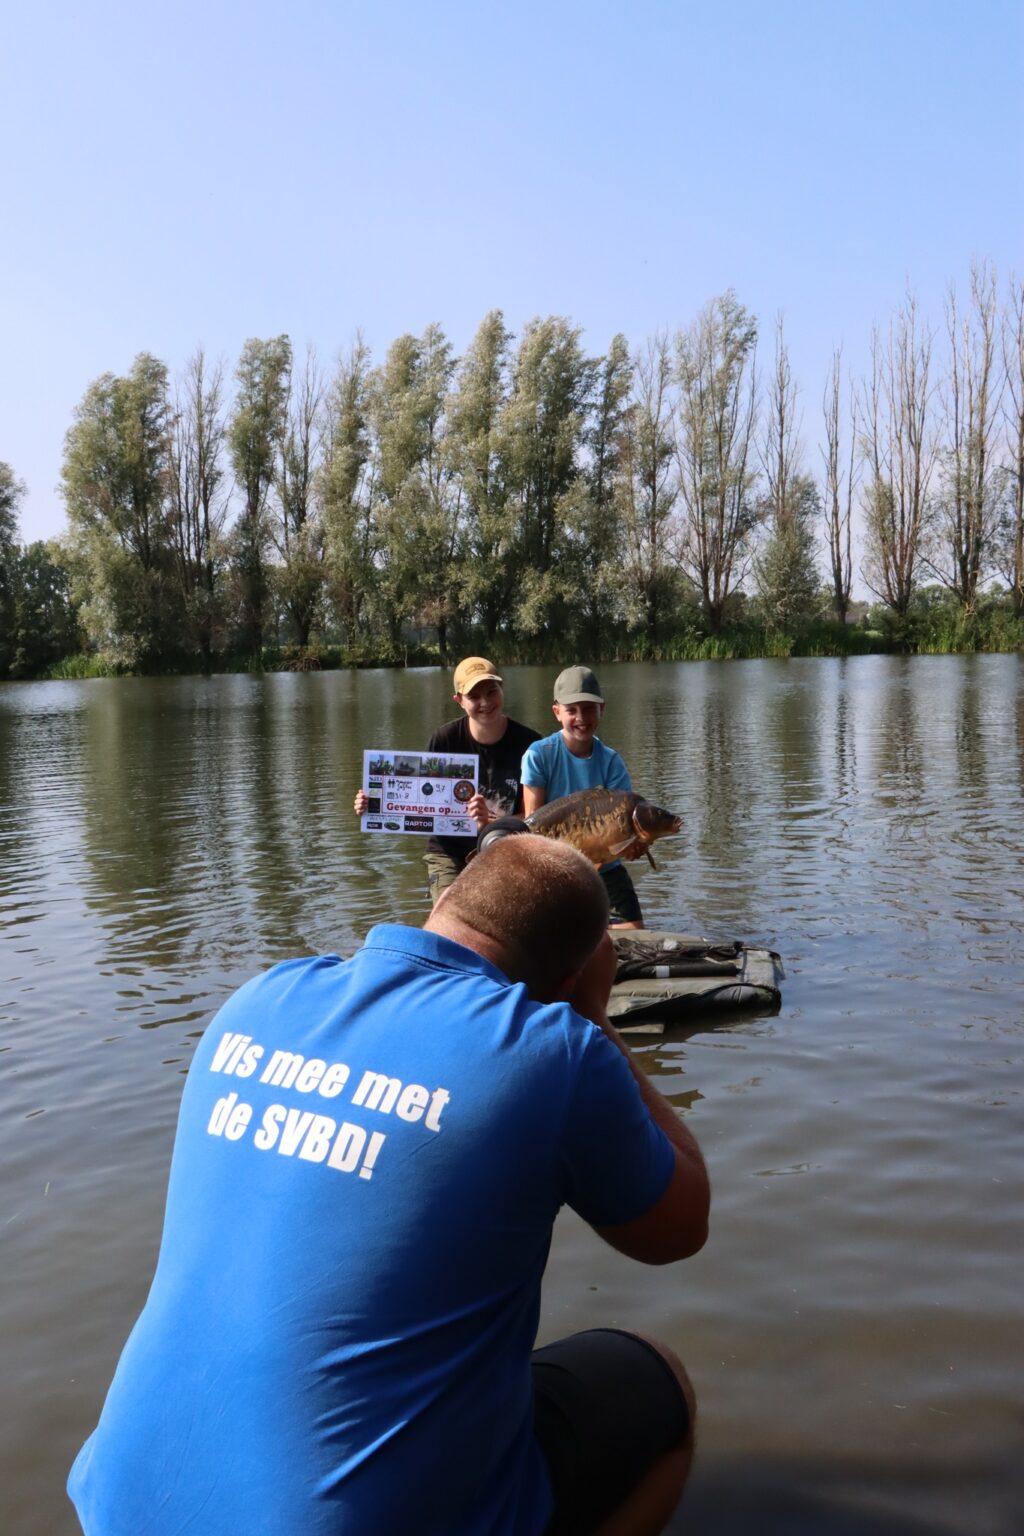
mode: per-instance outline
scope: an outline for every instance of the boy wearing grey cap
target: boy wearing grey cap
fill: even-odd
[[[553,711],[561,729],[531,745],[523,757],[521,774],[525,816],[549,802],[586,789],[631,790],[630,774],[621,756],[598,738],[595,731],[604,711],[604,701],[596,675],[588,666],[576,665],[564,669],[555,680]],[[611,927],[637,929],[644,926],[641,908],[630,875],[617,859],[599,869],[609,897]]]

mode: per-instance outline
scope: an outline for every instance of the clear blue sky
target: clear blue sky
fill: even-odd
[[[781,309],[803,398],[809,467],[815,469],[819,402],[834,342],[862,369],[873,322],[884,323],[910,281],[935,326],[949,279],[965,286],[972,256],[991,257],[1000,275],[1024,271],[1024,0],[603,0],[533,3],[294,0],[287,4],[40,0],[6,11],[0,117],[0,284],[0,455],[30,487],[21,522],[26,539],[56,534],[65,522],[58,486],[64,432],[88,383],[148,349],[177,370],[199,343],[232,366],[246,337],[289,333],[298,351],[311,341],[328,363],[361,326],[377,358],[397,335],[437,319],[460,350],[488,309],[499,306],[514,329],[535,314],[568,314],[596,352],[620,329],[635,345],[656,328],[686,324],[709,297],[731,286],[760,318],[767,338]]]

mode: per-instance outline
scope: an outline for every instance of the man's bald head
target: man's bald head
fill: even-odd
[[[529,834],[502,838],[470,862],[437,904],[424,927],[487,954],[512,980],[522,981],[533,996],[543,1000],[552,996],[566,978],[578,972],[594,952],[608,925],[608,902],[604,886],[592,864],[568,844]],[[486,942],[482,946],[472,941],[474,935]]]

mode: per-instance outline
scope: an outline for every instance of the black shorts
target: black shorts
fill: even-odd
[[[631,877],[622,863],[616,863],[599,872],[605,887],[609,902],[609,923],[642,922],[642,912]]]
[[[654,1348],[632,1334],[614,1329],[597,1329],[578,1333],[535,1351],[532,1357],[536,1436],[547,1465],[555,1503],[546,1536],[586,1536],[620,1504],[658,1458],[681,1442],[689,1426],[689,1410],[682,1389],[670,1366]]]

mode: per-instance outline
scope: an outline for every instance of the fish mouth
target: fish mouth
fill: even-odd
[[[637,835],[645,845],[661,837],[679,832],[683,825],[683,817],[666,812],[642,805],[637,807],[632,818]]]

